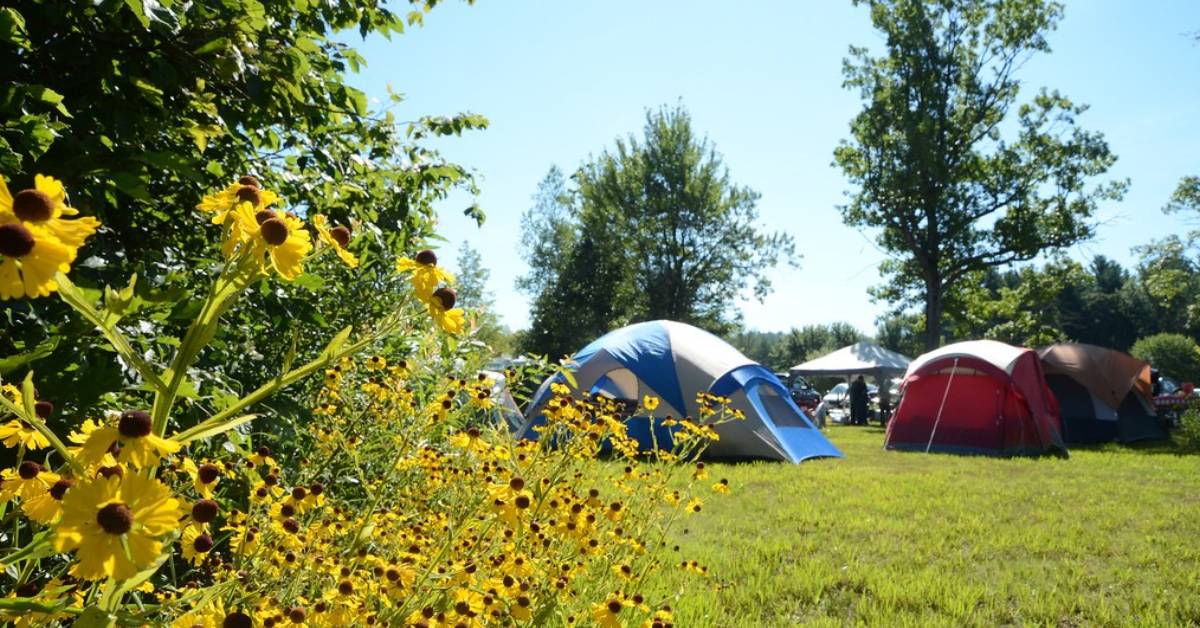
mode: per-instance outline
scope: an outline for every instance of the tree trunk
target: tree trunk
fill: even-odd
[[[940,277],[935,276],[926,278],[925,331],[925,347],[927,351],[938,348],[941,343],[941,332],[943,308],[943,289]]]

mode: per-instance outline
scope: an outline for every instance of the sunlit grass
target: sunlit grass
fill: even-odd
[[[812,623],[894,625],[1100,624],[1193,625],[1200,621],[1200,456],[1181,456],[1162,450],[1076,450],[1069,459],[1000,459],[883,451],[879,428],[833,427],[828,432],[847,457],[843,460],[817,460],[798,465],[767,463],[708,465],[713,480],[729,478],[735,494],[710,498],[702,516],[688,518],[662,551],[708,565],[712,590],[704,595],[686,594],[674,604],[680,625],[749,626]],[[682,574],[661,579],[667,589],[683,584]]]

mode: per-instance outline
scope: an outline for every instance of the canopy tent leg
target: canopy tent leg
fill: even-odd
[[[955,358],[950,376],[948,379],[935,421],[927,444],[926,453],[930,452],[931,448],[948,396],[949,391],[956,373],[959,359]]]

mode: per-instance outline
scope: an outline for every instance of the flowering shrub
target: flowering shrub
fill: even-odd
[[[0,617],[22,624],[236,626],[384,624],[420,626],[588,622],[604,625],[670,625],[669,600],[648,600],[640,593],[647,579],[663,568],[655,552],[678,519],[701,511],[704,502],[690,488],[727,493],[727,482],[712,482],[696,457],[716,435],[711,427],[735,416],[720,398],[701,396],[702,422],[666,419],[674,434],[672,449],[645,452],[628,436],[621,402],[581,396],[555,383],[538,441],[514,441],[498,417],[492,378],[470,368],[460,373],[444,336],[468,333],[468,319],[455,305],[453,277],[439,267],[433,251],[422,251],[396,265],[411,285],[411,297],[368,329],[342,329],[311,362],[296,367],[291,357],[261,386],[191,425],[181,425],[172,412],[195,362],[240,294],[265,275],[292,281],[313,255],[334,254],[352,270],[359,261],[347,248],[354,233],[317,215],[306,220],[280,207],[278,197],[249,176],[206,198],[199,207],[221,231],[222,260],[205,301],[168,364],[155,364],[133,349],[118,326],[131,289],[106,289],[99,307],[66,277],[79,250],[100,224],[69,207],[61,184],[39,175],[34,188],[11,195],[0,181],[0,298],[37,298],[56,293],[102,334],[127,368],[137,373],[150,400],[130,396],[104,416],[79,418],[65,439],[45,424],[54,412],[52,391],[37,391],[33,372],[0,393],[0,443],[15,451],[16,464],[0,474],[0,515],[6,527],[0,547],[5,597],[0,600]],[[299,380],[318,373],[325,379],[312,403],[314,419],[278,443],[255,442],[251,407]],[[652,416],[658,400],[647,396],[640,409]],[[686,560],[681,567],[702,574],[705,567]]]

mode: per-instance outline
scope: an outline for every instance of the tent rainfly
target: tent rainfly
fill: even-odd
[[[658,416],[699,417],[698,393],[704,392],[729,398],[731,407],[743,411],[746,419],[722,423],[715,428],[721,439],[708,446],[704,455],[715,458],[753,458],[782,460],[795,463],[814,457],[842,457],[841,453],[815,428],[772,372],[756,363],[716,336],[694,327],[674,321],[649,321],[617,329],[590,343],[572,357],[573,376],[579,389],[574,394],[598,394],[635,403],[647,394],[662,398]],[[670,449],[677,426],[669,428],[658,418],[653,423],[643,416],[626,419],[627,430],[643,450],[656,446]],[[525,422],[514,431],[519,438],[538,439],[537,426],[546,423],[542,410],[551,397],[550,387],[556,378],[548,378],[535,394],[525,414]]]
[[[1094,443],[1112,441],[1127,443],[1145,440],[1160,440],[1169,437],[1155,416],[1151,386],[1150,366],[1123,352],[1083,343],[1060,343],[1039,350],[1047,383],[1057,398],[1064,426],[1064,438],[1069,443]]]

